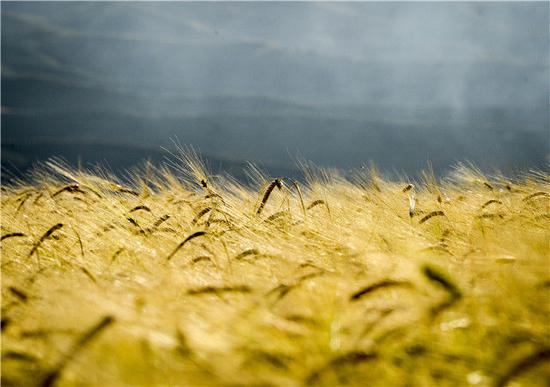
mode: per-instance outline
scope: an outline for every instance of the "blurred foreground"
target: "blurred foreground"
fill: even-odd
[[[196,159],[184,158],[185,167],[177,174],[151,169],[135,177],[135,185],[122,186],[105,176],[70,171],[57,164],[35,176],[35,185],[2,187],[2,385],[90,384],[95,385],[366,385],[525,385],[545,385],[550,376],[549,307],[549,175],[533,172],[513,181],[502,176],[486,177],[474,169],[458,168],[448,180],[438,181],[427,173],[421,182],[383,180],[373,169],[350,180],[306,167],[307,185],[284,179],[273,180],[252,169],[257,187],[246,188],[226,178],[208,176]]]

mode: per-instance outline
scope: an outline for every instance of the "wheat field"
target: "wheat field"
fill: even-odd
[[[530,172],[510,180],[503,175],[486,176],[472,167],[458,166],[451,175],[439,180],[429,173],[417,181],[382,178],[373,167],[350,177],[304,165],[306,182],[272,178],[251,167],[250,174],[255,184],[246,187],[227,177],[210,175],[199,159],[192,155],[175,160],[176,168],[150,166],[132,175],[133,182],[122,184],[109,174],[73,170],[55,161],[34,172],[31,182],[2,186],[1,253],[2,277],[2,385],[9,386],[95,385],[100,386],[246,386],[358,385],[365,386],[547,386],[550,379],[550,210],[550,176],[543,172]]]

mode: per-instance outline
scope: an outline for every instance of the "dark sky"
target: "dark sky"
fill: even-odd
[[[234,94],[265,95],[311,103],[330,103],[445,104],[459,108],[466,104],[503,105],[539,105],[548,95],[549,4],[545,2],[439,3],[265,3],[77,3],[10,3],[2,4],[6,21],[4,44],[15,38],[20,45],[21,28],[46,28],[45,44],[69,40],[68,35],[77,34],[81,44],[72,46],[70,52],[43,53],[41,58],[59,66],[73,66],[73,76],[83,81],[91,81],[87,70],[97,70],[95,81],[123,87],[138,83],[154,82],[174,92],[184,92],[191,96]],[[36,46],[43,44],[37,37],[22,34]],[[3,66],[18,72],[18,67],[3,60]]]
[[[549,2],[302,3],[46,2],[2,2],[2,104],[4,108],[2,142],[19,143],[21,132],[44,150],[47,142],[110,143],[125,146],[153,147],[167,144],[173,135],[215,157],[289,165],[288,155],[298,153],[321,164],[346,168],[355,167],[371,158],[389,168],[410,168],[406,160],[390,160],[377,154],[381,147],[390,152],[414,141],[418,150],[408,155],[416,169],[432,158],[442,168],[464,159],[495,167],[542,165],[548,152],[549,60]],[[456,139],[457,147],[441,146],[446,139]],[[518,159],[506,154],[513,149],[522,156]]]

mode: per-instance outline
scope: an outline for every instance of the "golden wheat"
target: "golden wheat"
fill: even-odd
[[[383,385],[546,385],[550,372],[549,290],[550,284],[549,175],[537,171],[512,180],[461,166],[445,181],[426,174],[423,182],[392,181],[382,178],[374,168],[349,180],[336,173],[306,169],[308,185],[286,189],[282,179],[271,179],[253,170],[259,190],[239,185],[233,179],[210,176],[201,162],[192,155],[179,158],[176,172],[150,166],[126,185],[109,175],[74,171],[55,161],[35,174],[33,186],[24,184],[2,187],[2,384],[7,385],[180,385],[185,386],[242,385]],[[327,211],[313,209],[323,203]]]

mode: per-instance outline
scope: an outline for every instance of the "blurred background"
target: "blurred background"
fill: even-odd
[[[246,161],[258,163],[274,175],[296,176],[296,158],[347,171],[373,161],[382,171],[415,175],[430,163],[439,175],[459,161],[470,161],[487,171],[498,169],[506,173],[547,166],[549,151],[549,49],[549,2],[429,3],[257,3],[51,2],[1,2],[1,153],[3,181],[25,173],[33,163],[56,155],[84,168],[99,163],[119,173],[146,158],[158,164],[168,154],[161,147],[173,149],[173,138],[200,151],[215,171],[228,171],[240,178]]]

